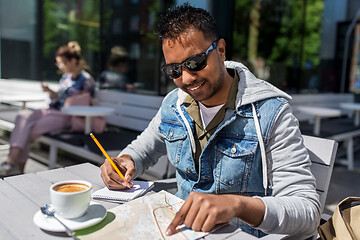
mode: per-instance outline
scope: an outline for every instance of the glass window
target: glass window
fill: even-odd
[[[36,21],[37,23],[37,6],[36,1],[16,0],[10,1],[0,0],[0,33],[1,41],[0,45],[1,49],[1,78],[9,78],[36,79],[38,75],[37,68],[38,70],[38,54],[37,49],[39,41],[36,34],[37,28]]]
[[[92,75],[96,75],[100,71],[99,60],[99,50],[100,42],[99,38],[100,28],[100,15],[99,10],[100,0],[83,0],[79,1],[65,0],[43,0],[42,12],[43,20],[42,28],[43,36],[42,40],[43,44],[42,52],[44,61],[43,62],[43,79],[57,79],[59,75],[56,75],[57,70],[54,64],[54,57],[58,47],[72,40],[78,41],[81,47],[81,52],[89,67],[89,71]]]
[[[235,9],[233,31],[233,59],[244,62],[252,71],[256,76],[270,82],[276,86],[289,92],[299,92],[301,88],[307,91],[316,91],[322,87],[320,84],[320,74],[321,60],[319,54],[320,50],[321,36],[322,15],[325,1],[321,0],[306,1],[300,0],[276,0],[258,1],[246,0],[235,2]]]
[[[147,1],[119,0],[0,0],[1,78],[14,78],[58,81],[60,76],[54,64],[54,56],[57,48],[71,40],[78,41],[82,49],[82,53],[89,66],[89,72],[97,79],[100,87],[100,74],[105,70],[116,71],[109,68],[109,59],[112,50],[121,56],[119,70],[121,77],[126,83],[127,88],[109,87],[118,90],[126,90],[139,93],[164,95],[175,87],[173,81],[166,79],[159,70],[163,60],[161,48],[154,32],[160,12],[169,7],[186,2],[185,0],[151,0]],[[218,24],[220,35],[227,40],[227,58],[245,63],[255,75],[290,93],[299,92],[338,92],[340,88],[344,42],[344,35],[360,2],[356,0],[343,1],[305,0],[238,0],[226,1],[204,0],[190,0],[190,4],[210,10]],[[350,42],[345,91],[354,89],[354,79],[358,77],[354,65],[350,66],[351,58],[356,55],[353,35]]]
[[[160,73],[161,49],[157,37],[154,32],[159,14],[164,7],[163,1],[156,0],[144,1],[122,1],[121,7],[116,1],[103,1],[101,40],[103,40],[101,53],[102,53],[103,64],[102,69],[110,71],[109,75],[115,72],[125,76],[126,87],[118,87],[114,84],[103,84],[106,80],[101,77],[99,80],[101,88],[109,88],[119,90],[124,90],[148,94],[164,94],[168,91],[166,90],[167,82]],[[115,62],[116,54],[111,54],[118,49],[124,57],[123,61],[119,60],[118,64],[112,64]],[[173,1],[167,1],[166,6],[170,6]]]
[[[33,79],[49,81],[58,81],[60,76],[54,59],[57,48],[69,41],[78,41],[81,47],[81,52],[89,67],[89,72],[99,81],[101,73],[105,70],[111,70],[113,76],[121,75],[121,79],[127,83],[125,89],[104,85],[104,87],[148,94],[166,94],[168,81],[160,75],[161,50],[157,38],[154,32],[160,11],[173,5],[174,1],[157,0],[143,1],[103,0],[43,0],[39,1],[33,0],[14,0],[10,1],[0,0],[1,6],[1,63],[2,69],[1,76],[5,78],[12,78]],[[109,68],[109,59],[112,51],[121,56],[120,65]]]

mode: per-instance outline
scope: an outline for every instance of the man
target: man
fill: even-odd
[[[216,24],[207,11],[186,4],[167,11],[162,17],[159,24],[159,35],[166,63],[162,68],[165,75],[173,80],[178,87],[166,96],[160,110],[143,133],[114,159],[129,180],[142,174],[145,169],[155,164],[159,156],[167,154],[170,162],[175,166],[178,185],[177,196],[186,200],[167,230],[167,234],[173,234],[177,226],[183,223],[188,227],[195,230],[210,231],[216,224],[229,222],[256,236],[262,236],[266,233],[288,234],[298,238],[309,236],[314,232],[319,221],[320,207],[315,188],[315,181],[309,169],[310,161],[299,130],[297,121],[292,114],[288,101],[289,96],[271,85],[254,77],[245,66],[239,63],[225,61],[225,40],[217,36]],[[101,167],[102,177],[109,189],[123,189],[127,184],[115,173],[110,164],[106,161]]]

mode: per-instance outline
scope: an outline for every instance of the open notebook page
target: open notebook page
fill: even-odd
[[[119,190],[110,190],[106,187],[96,191],[92,194],[92,198],[98,200],[102,200],[114,202],[127,202],[136,198],[143,195],[153,187],[154,183],[150,181],[133,181],[134,185],[133,187],[129,189]]]

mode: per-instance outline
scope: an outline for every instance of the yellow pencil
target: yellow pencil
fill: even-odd
[[[125,180],[129,188],[129,186],[130,186],[128,181],[125,178],[114,162],[112,160],[105,150],[99,142],[95,137],[93,133],[90,133],[91,138],[92,138],[102,152],[111,164],[115,170],[120,176],[121,177]]]

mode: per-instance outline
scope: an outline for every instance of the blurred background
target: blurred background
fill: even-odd
[[[360,0],[228,0],[224,1],[206,0],[191,0],[190,4],[209,10],[216,19],[221,35],[227,41],[227,59],[241,61],[246,65],[259,77],[290,93],[345,92],[349,91],[357,93],[360,86],[359,68],[360,64],[359,44],[360,40],[360,22],[355,21],[351,34],[346,34],[360,6]],[[127,52],[129,59],[127,74],[130,83],[135,83],[135,91],[142,94],[164,95],[175,87],[173,83],[162,76],[159,67],[163,61],[160,45],[154,33],[160,12],[167,8],[186,1],[163,0],[0,0],[0,12],[1,62],[0,77],[35,80],[58,81],[57,69],[54,63],[54,57],[57,47],[71,40],[77,40],[82,48],[82,53],[90,67],[89,71],[95,78],[106,68],[107,60],[112,47],[119,46]]]

